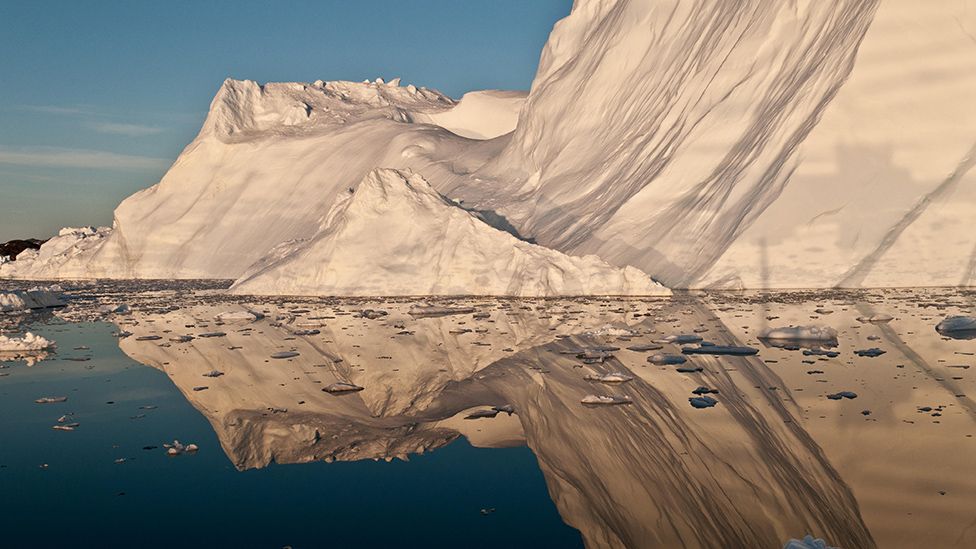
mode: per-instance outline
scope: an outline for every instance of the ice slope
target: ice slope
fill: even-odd
[[[114,230],[97,252],[70,264],[38,262],[33,270],[21,265],[16,271],[3,267],[2,276],[93,276],[137,278],[238,278],[246,268],[283,241],[313,237],[339,192],[355,185],[369,171],[378,166],[424,169],[435,173],[440,169],[464,170],[468,152],[477,158],[480,145],[435,125],[410,122],[415,115],[452,110],[456,102],[435,91],[379,81],[366,83],[332,82],[265,84],[227,79],[217,94],[199,136],[186,148],[159,183],[124,200],[115,211]],[[437,166],[430,167],[432,151],[438,151]]]
[[[507,295],[530,296],[581,295],[665,295],[670,293],[635,268],[614,268],[595,256],[575,257],[522,241],[491,225],[438,194],[423,177],[388,169],[372,170],[355,189],[343,193],[312,240],[294,242],[277,249],[241,277],[230,290],[235,293],[265,295]]]

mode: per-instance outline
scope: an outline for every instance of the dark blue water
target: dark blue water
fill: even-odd
[[[366,462],[281,465],[243,472],[236,471],[222,452],[210,425],[180,394],[163,373],[131,361],[118,349],[111,324],[47,324],[32,327],[32,331],[58,341],[58,357],[30,367],[15,361],[0,379],[0,547],[408,547],[581,547],[580,533],[564,524],[549,497],[535,458],[528,448],[476,449],[463,439],[407,462]],[[197,455],[167,456],[161,444],[175,439],[200,445]],[[75,432],[60,432],[50,428],[68,411],[80,425]],[[69,396],[67,403],[37,405],[33,400],[45,396]],[[87,362],[65,361],[65,357],[93,357]],[[479,510],[491,507],[497,510],[485,517]],[[158,406],[153,410],[139,410],[144,405]],[[72,350],[84,344],[92,350]]]

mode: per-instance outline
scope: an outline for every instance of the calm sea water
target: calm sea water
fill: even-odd
[[[278,465],[238,472],[225,455],[208,421],[187,401],[163,372],[133,361],[120,351],[114,325],[102,322],[65,323],[56,320],[28,326],[33,331],[58,342],[58,356],[29,367],[22,362],[8,362],[0,386],[0,547],[382,547],[405,546],[463,547],[581,547],[580,533],[564,524],[550,498],[533,453],[527,447],[474,449],[464,438],[407,462],[367,461]],[[200,445],[196,455],[167,456],[161,444],[175,439]],[[80,425],[73,433],[52,430],[59,417],[65,414]],[[36,404],[34,399],[53,395],[69,397],[66,403]],[[68,361],[66,357],[91,357],[87,362]],[[481,508],[496,510],[483,516]]]
[[[57,342],[56,350],[32,365],[22,360],[0,361],[0,547],[609,547],[780,547],[809,535],[834,548],[976,548],[976,333],[940,333],[935,327],[949,316],[976,316],[976,292],[952,288],[890,290],[698,293],[643,299],[406,299],[253,298],[226,295],[216,283],[84,282],[67,288],[68,306],[58,311],[0,317],[0,326],[12,335],[30,330]],[[768,340],[764,330],[793,326],[815,327],[832,340]],[[196,453],[169,457],[163,445],[177,439],[200,446]],[[35,398],[63,396],[64,403],[36,404]],[[746,355],[713,354],[707,343]],[[335,394],[337,383],[360,390]],[[52,429],[76,422],[74,432]]]

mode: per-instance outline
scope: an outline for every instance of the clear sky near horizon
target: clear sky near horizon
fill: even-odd
[[[114,207],[127,195],[156,183],[201,125],[213,95],[226,77],[266,81],[354,80],[402,77],[404,82],[434,88],[454,97],[475,89],[528,89],[552,25],[570,12],[572,0],[392,0],[259,2],[255,1],[159,2],[105,1],[0,1],[0,242],[16,238],[51,236],[62,226],[110,225]]]

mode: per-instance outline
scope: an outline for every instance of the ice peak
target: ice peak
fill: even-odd
[[[212,101],[202,135],[213,134],[223,139],[267,133],[279,133],[288,129],[326,127],[373,118],[385,118],[403,122],[410,120],[412,112],[436,112],[454,106],[453,100],[437,91],[411,85],[400,88],[400,79],[396,78],[387,83],[381,77],[372,82],[325,81],[258,84],[254,81],[226,78]]]

